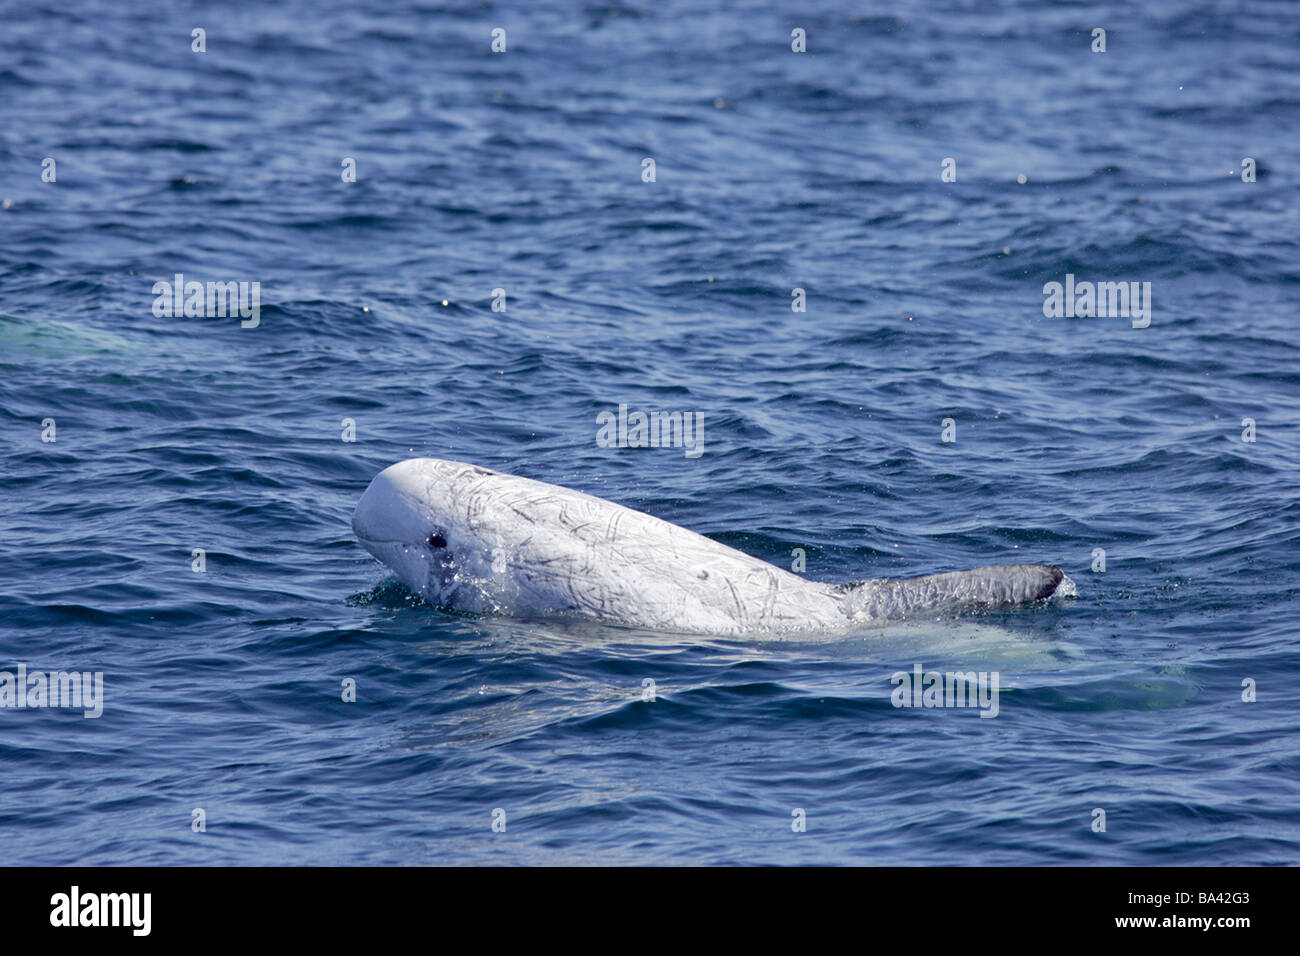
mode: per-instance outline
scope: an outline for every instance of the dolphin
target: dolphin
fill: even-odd
[[[415,457],[387,467],[374,478],[356,505],[351,524],[359,543],[427,602],[459,612],[524,617],[584,617],[621,626],[722,636],[830,633],[926,615],[959,613],[1077,594],[1072,580],[1058,567],[1039,564],[1012,564],[903,579],[879,579],[837,586],[806,579],[664,520],[581,492],[456,461]]]

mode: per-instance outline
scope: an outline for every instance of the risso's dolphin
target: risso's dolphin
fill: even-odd
[[[395,572],[408,587],[433,604],[458,611],[527,617],[582,616],[617,625],[715,635],[833,632],[926,614],[949,614],[1076,594],[1073,582],[1057,567],[1035,564],[1006,565],[904,579],[879,579],[839,587],[807,580],[703,536],[654,517],[580,492],[455,461],[420,458],[393,464],[374,478],[356,506],[351,525],[362,546]]]

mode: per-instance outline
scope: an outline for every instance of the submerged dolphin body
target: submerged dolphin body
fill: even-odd
[[[421,458],[395,463],[375,477],[356,506],[351,525],[362,546],[429,602],[458,611],[523,616],[584,616],[616,625],[716,635],[833,632],[920,615],[999,607],[1075,593],[1073,582],[1057,567],[1034,564],[1006,565],[906,579],[881,579],[837,587],[805,579],[698,534],[646,514],[576,491],[459,462]]]

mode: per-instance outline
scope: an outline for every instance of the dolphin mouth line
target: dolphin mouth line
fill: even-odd
[[[398,544],[410,547],[416,546],[416,542],[405,541],[399,538],[380,538],[364,536],[360,534],[356,534],[357,541],[363,544]]]
[[[419,543],[389,538],[368,538],[357,534],[357,539],[361,546],[374,557],[408,589],[427,601],[430,594],[440,593],[445,583],[436,575],[437,563],[427,559]],[[400,568],[391,563],[383,554],[385,549],[399,548],[408,554],[414,553],[419,561],[405,562],[406,568]],[[411,573],[418,563],[419,571]]]

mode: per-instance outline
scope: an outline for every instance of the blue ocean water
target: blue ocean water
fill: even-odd
[[[1292,4],[1186,0],[1135,5],[944,1],[904,5],[646,2],[153,4],[4,2],[0,35],[0,670],[103,672],[102,717],[67,709],[0,709],[0,825],[7,863],[168,864],[531,863],[1300,864],[1297,573],[1300,569],[1300,188],[1300,23]],[[646,511],[788,568],[802,548],[808,577],[835,582],[1024,561],[1060,563],[1079,584],[1075,601],[808,642],[737,640],[456,616],[419,603],[354,542],[348,518],[367,481],[387,464],[416,454],[464,460],[583,490]],[[999,712],[894,707],[892,674],[914,668],[998,672]],[[706,452],[598,447],[596,415],[618,407],[700,414]],[[1043,287],[1076,281],[1151,283],[1149,327],[1119,317],[1046,317]],[[155,316],[155,282],[259,282],[259,318]]]

